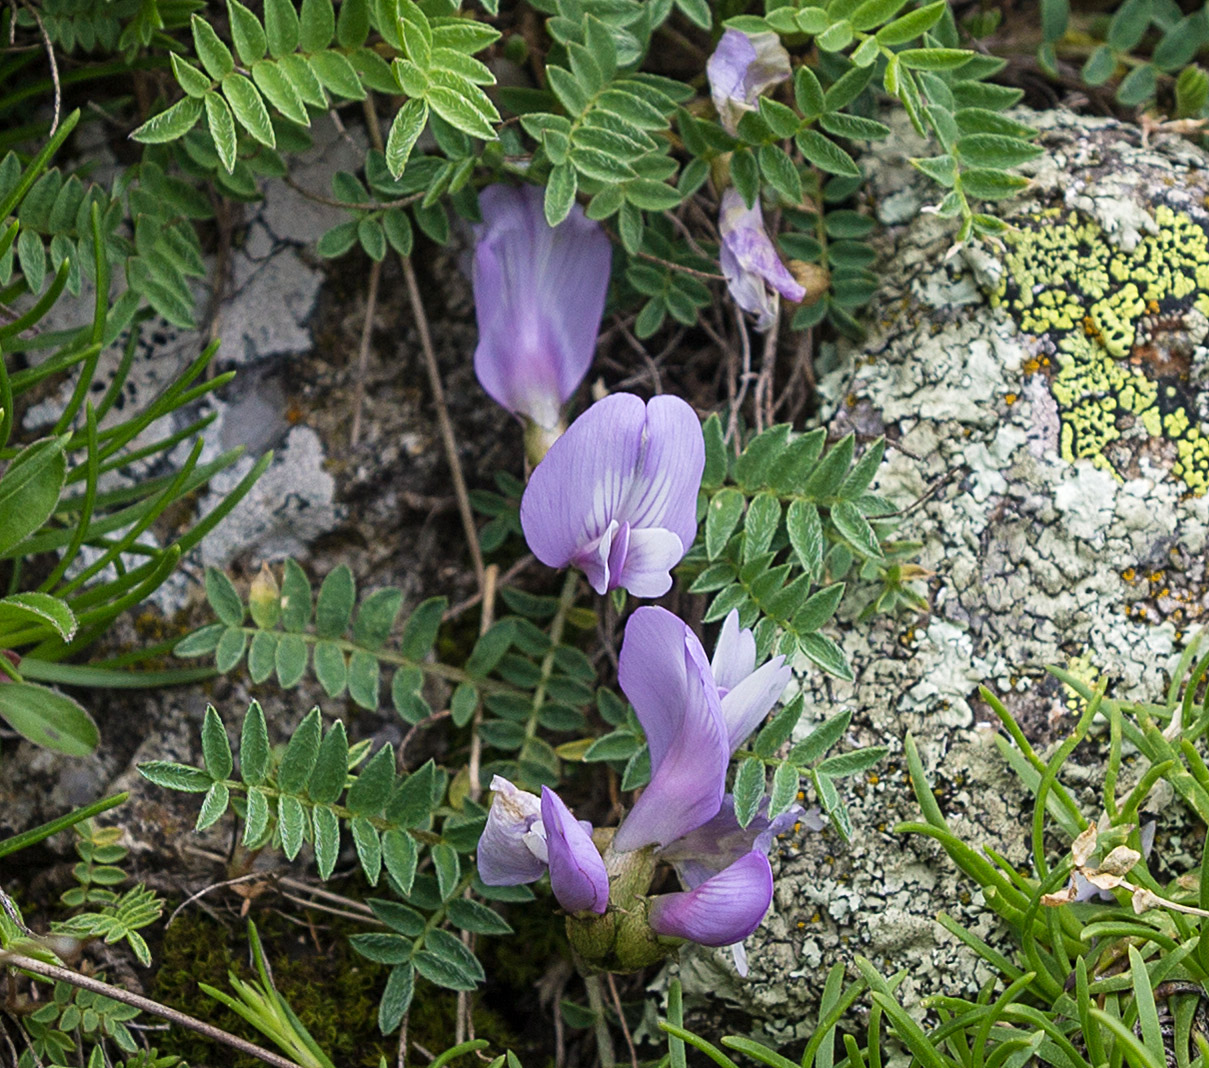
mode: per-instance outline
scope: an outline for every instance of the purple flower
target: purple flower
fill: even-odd
[[[569,912],[607,914],[605,923],[638,916],[631,904],[645,893],[657,860],[673,863],[686,891],[653,897],[639,943],[649,947],[654,934],[692,940],[708,946],[731,946],[740,975],[747,971],[742,942],[759,924],[771,903],[772,875],[767,855],[773,839],[804,815],[799,805],[769,821],[767,798],[746,828],[739,826],[732,797],[723,794],[729,757],[774,706],[792,673],[779,655],[757,670],[755,636],[739,624],[737,611],[725,618],[711,664],[695,634],[675,615],[659,607],[642,607],[629,619],[620,655],[619,680],[646,733],[651,753],[652,779],[606,848],[607,865],[594,845],[589,824],[575,819],[555,793],[544,787],[540,799],[497,776],[492,783],[495,796],[478,850],[479,875],[491,886],[535,881],[548,868],[555,897]],[[590,925],[583,929],[583,952],[597,960],[598,934]],[[609,909],[610,885],[606,871],[614,871],[614,909]],[[619,961],[647,959],[619,955]]]
[[[612,846],[621,853],[653,844],[663,847],[709,820],[721,807],[730,752],[719,694],[703,648],[693,632],[673,614],[659,607],[638,608],[627,624],[619,661],[619,684],[635,709],[650,746],[652,779],[618,830]]]
[[[806,289],[799,284],[782,262],[765,229],[759,201],[748,209],[739,193],[731,187],[722,193],[719,226],[721,245],[719,255],[720,265],[732,297],[741,308],[757,316],[756,328],[762,331],[771,326],[775,315],[777,293],[791,301],[802,301],[806,295]]]
[[[486,885],[514,885],[535,881],[549,869],[552,890],[560,904],[571,913],[586,910],[601,914],[607,910],[609,886],[604,862],[592,841],[590,823],[576,820],[556,793],[543,786],[541,799],[497,775],[490,784],[494,797],[478,847],[477,862],[480,877]]]
[[[554,444],[532,475],[521,502],[520,519],[528,545],[540,561],[552,567],[576,566],[583,571],[598,594],[620,587],[639,597],[659,597],[671,587],[670,571],[686,553],[696,534],[696,500],[704,465],[704,441],[699,421],[689,405],[676,397],[660,396],[645,404],[632,394],[614,394],[592,405]]]
[[[756,648],[752,631],[739,626],[737,610],[726,617],[710,664],[694,632],[673,614],[659,607],[639,608],[628,622],[620,655],[619,684],[634,708],[650,744],[652,780],[616,833],[612,847],[620,853],[650,845],[660,846],[659,858],[673,863],[688,892],[656,898],[650,917],[652,929],[661,934],[688,938],[706,945],[739,944],[759,924],[771,900],[771,872],[766,855],[773,838],[792,824],[801,811],[796,807],[770,823],[762,813],[741,829],[734,814],[733,801],[724,796],[726,771],[731,755],[774,706],[792,674],[781,655],[755,670]],[[746,965],[741,946],[735,950],[736,966],[745,975]]]
[[[592,841],[590,825],[577,822],[557,794],[543,786],[541,797],[542,820],[546,830],[551,883],[552,890],[562,906],[572,912],[587,910],[600,914],[606,912],[609,895],[609,882],[603,859]]]
[[[708,946],[725,946],[740,942],[757,928],[771,902],[773,883],[770,863],[766,855],[757,848],[689,891],[653,897],[649,916],[652,929],[663,935],[686,938]]]
[[[723,127],[733,135],[744,112],[755,110],[756,99],[764,90],[791,77],[790,59],[777,34],[772,32],[749,35],[729,28],[721,38],[715,51],[707,63],[707,72],[713,100]]]
[[[544,218],[542,189],[532,186],[492,185],[479,193],[483,222],[475,227],[473,281],[479,339],[474,358],[476,375],[485,391],[499,404],[546,430],[556,431],[561,421],[561,409],[582,380],[592,360],[609,278],[612,247],[602,229],[576,206],[560,225],[551,229]]]
[[[635,710],[650,745],[652,774],[650,783],[617,832],[613,847],[622,852],[653,844],[665,847],[713,818],[722,806],[729,757],[775,704],[792,674],[782,655],[755,671],[755,641],[750,631],[739,627],[736,610],[724,622],[711,666],[694,632],[670,611],[656,607],[638,608],[628,621],[619,660],[619,684]]]

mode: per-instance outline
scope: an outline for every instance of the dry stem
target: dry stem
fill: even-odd
[[[421,347],[437,414],[444,447],[478,586],[481,592],[485,587],[485,571],[475,523],[457,449],[456,439],[445,400],[439,371],[413,265],[409,257],[401,257],[405,280],[420,339]]]

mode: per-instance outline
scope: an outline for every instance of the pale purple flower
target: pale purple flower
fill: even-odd
[[[699,420],[687,402],[671,396],[659,396],[646,403],[632,394],[614,394],[594,404],[556,441],[532,474],[521,503],[520,519],[528,545],[538,559],[552,567],[574,566],[582,570],[598,594],[621,587],[638,597],[659,597],[671,587],[670,571],[689,549],[696,534],[696,500],[704,467],[704,442]]]
[[[774,706],[792,674],[781,655],[755,671],[755,641],[750,631],[739,627],[737,610],[726,617],[711,666],[694,632],[670,611],[657,607],[638,608],[628,621],[619,660],[619,685],[633,706],[649,742],[651,756],[652,780],[617,832],[613,848],[623,852],[651,844],[666,846],[715,817],[721,808],[730,756]]]
[[[611,250],[609,241],[599,224],[587,219],[578,204],[558,227],[551,228],[544,218],[542,189],[534,186],[514,187],[500,184],[487,187],[479,195],[483,222],[475,226],[473,281],[479,339],[474,358],[475,372],[483,388],[498,404],[548,430],[559,427],[562,408],[586,374],[593,356],[610,274]]]
[[[721,806],[730,754],[719,694],[705,652],[693,632],[677,617],[661,607],[639,608],[628,621],[619,660],[619,685],[632,704],[647,737],[651,757],[652,779],[617,831],[613,845],[618,852],[625,852],[653,844],[663,847],[714,817]]]
[[[773,839],[805,815],[797,804],[770,822],[767,798],[746,828],[739,826],[732,797],[724,794],[727,767],[732,754],[774,706],[792,673],[780,655],[757,669],[754,635],[739,625],[737,611],[725,619],[711,663],[696,636],[678,617],[659,607],[643,607],[628,620],[620,656],[619,680],[646,733],[651,753],[652,779],[612,838],[613,854],[655,847],[654,858],[673,864],[686,890],[650,898],[649,924],[654,933],[714,946],[731,946],[738,972],[748,972],[742,942],[759,924],[771,903],[772,875],[767,855]],[[532,882],[549,869],[552,891],[567,911],[605,913],[610,891],[605,864],[592,840],[590,824],[575,819],[555,793],[543,786],[541,799],[498,776],[491,782],[495,796],[478,849],[479,874],[489,886]]]
[[[562,906],[572,912],[587,910],[600,914],[606,912],[609,895],[609,882],[603,859],[592,841],[590,824],[576,820],[557,794],[543,785],[541,797],[542,820],[545,828],[552,890]]]
[[[740,872],[746,873],[745,890],[733,904],[737,912],[734,929],[723,934],[732,934],[741,928],[745,907],[754,911],[764,902],[758,914],[762,917],[771,899],[771,887],[767,901],[763,898],[765,884],[760,866],[744,859],[754,853],[766,857],[775,838],[800,822],[814,830],[820,830],[823,825],[816,809],[808,813],[797,803],[771,821],[767,819],[769,798],[762,799],[758,813],[745,828],[740,826],[734,811],[733,796],[727,794],[719,811],[711,820],[659,851],[660,859],[672,863],[682,883],[692,892],[744,860]],[[681,928],[692,922],[698,898],[681,894],[673,896],[658,912],[662,920],[669,918]],[[747,955],[737,934],[717,944],[730,945],[737,972],[743,977],[747,974]],[[652,920],[652,928],[662,933],[673,933],[659,926],[660,921]],[[718,917],[707,917],[706,924],[717,925]],[[711,927],[700,932],[709,938]],[[693,938],[705,944],[713,944],[702,938]]]
[[[650,845],[661,846],[657,856],[674,864],[688,892],[655,897],[650,916],[651,928],[660,934],[687,938],[710,946],[737,945],[760,923],[771,901],[772,883],[767,853],[773,838],[793,823],[801,809],[786,813],[771,823],[760,813],[745,829],[739,826],[732,803],[724,794],[726,771],[731,755],[773,707],[792,674],[781,655],[755,670],[756,647],[752,631],[739,627],[737,610],[726,618],[710,665],[698,639],[680,619],[660,607],[639,608],[628,622],[619,661],[619,683],[643,726],[651,751],[652,780],[616,833],[612,847],[622,852]],[[739,944],[733,952],[739,973],[746,974],[746,959]]]
[[[549,869],[552,890],[560,904],[571,913],[587,910],[601,914],[607,910],[609,887],[605,864],[591,837],[591,826],[585,821],[576,821],[558,795],[543,786],[541,799],[497,775],[490,784],[494,797],[478,847],[477,862],[480,877],[486,885],[514,885],[535,881]]]
[[[774,320],[777,294],[796,302],[805,299],[806,291],[783,264],[765,229],[759,200],[749,209],[736,189],[728,188],[722,193],[719,223],[721,241],[719,259],[732,299],[743,309],[756,315],[756,330],[767,330]]]
[[[692,890],[659,896],[652,899],[649,917],[652,929],[663,935],[686,938],[708,946],[726,946],[741,942],[759,926],[771,902],[773,885],[771,867],[767,856],[758,850],[753,850]]]
[[[707,62],[707,72],[713,101],[723,127],[733,135],[743,114],[754,109],[759,95],[768,88],[789,78],[791,74],[790,58],[775,32],[749,34],[729,28],[721,38],[715,51]]]

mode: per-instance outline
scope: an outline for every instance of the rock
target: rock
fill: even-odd
[[[963,840],[995,847],[1014,864],[1025,864],[1032,802],[992,742],[998,721],[977,694],[980,683],[997,693],[1042,751],[1069,728],[1080,703],[1043,668],[1054,663],[1089,679],[1107,672],[1115,697],[1154,700],[1164,693],[1190,625],[1204,616],[1209,594],[1202,555],[1209,523],[1204,377],[1209,300],[1208,173],[1206,155],[1174,137],[1143,147],[1136,127],[1056,112],[1028,117],[1047,153],[1032,165],[1032,188],[997,210],[1014,228],[999,248],[966,249],[949,258],[953,226],[929,214],[906,217],[895,205],[937,199],[937,192],[903,169],[903,156],[927,154],[902,127],[867,160],[882,219],[905,224],[885,235],[882,287],[867,318],[874,331],[864,344],[837,349],[820,383],[836,437],[847,432],[849,411],[873,411],[884,421],[889,447],[875,490],[907,509],[901,535],[924,542],[920,563],[936,572],[929,614],[916,620],[841,621],[832,633],[850,655],[857,681],[849,684],[800,668],[808,706],[801,734],[844,707],[854,712],[847,745],[889,745],[891,754],[863,780],[844,780],[855,831],[849,846],[830,831],[782,839],[775,909],[747,944],[752,976],[739,982],[722,951],[685,951],[680,969],[691,1001],[716,1018],[720,999],[750,1013],[768,1038],[798,1047],[813,1028],[825,969],[864,953],[885,973],[907,969],[898,997],[917,1018],[926,995],[972,996],[988,976],[973,954],[934,921],[941,910],[1002,950],[1013,944],[977,891],[930,839],[893,833],[897,822],[920,818],[901,757],[904,734],[913,733],[941,808]],[[1096,816],[1099,742],[1093,738],[1063,776],[1092,817]]]

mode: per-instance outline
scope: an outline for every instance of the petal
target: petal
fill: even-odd
[[[704,439],[700,421],[691,406],[677,396],[657,396],[646,405],[644,450],[639,469],[619,515],[635,529],[658,528],[669,530],[679,538],[686,552],[696,535],[696,503],[704,467]]]
[[[621,503],[629,492],[643,451],[643,438],[646,422],[646,407],[640,398],[630,394],[615,394],[601,400],[583,413],[553,445],[531,476],[521,501],[520,518],[527,543],[539,560],[552,567],[565,567],[580,553],[593,547],[614,519],[625,519],[618,515]]]
[[[739,627],[739,617],[737,609],[733,609],[726,618],[720,631],[711,662],[711,667],[716,684],[723,693],[732,689],[755,669],[756,645],[752,630]]]
[[[537,796],[519,789],[501,776],[494,776],[490,787],[494,794],[487,821],[478,845],[477,860],[479,874],[486,885],[514,885],[535,881],[546,871],[546,865],[526,842],[526,838],[534,834],[535,824],[540,824],[541,802]]]
[[[612,588],[623,587],[636,597],[651,598],[662,596],[672,587],[670,571],[684,556],[685,548],[680,538],[670,531],[657,528],[630,531],[626,551],[617,570],[613,570],[612,558],[610,583]]]
[[[721,705],[722,714],[728,734],[728,745],[732,754],[760,723],[777,702],[792,677],[792,669],[786,664],[784,656],[777,656],[741,681],[722,698]]]
[[[722,272],[727,280],[728,291],[732,299],[738,307],[756,316],[756,329],[762,332],[768,329],[774,319],[777,297],[769,291],[762,278],[745,270],[725,243],[720,249],[719,261]]]
[[[728,188],[722,195],[719,226],[724,247],[734,259],[731,269],[737,268],[740,276],[754,276],[766,282],[786,299],[800,301],[807,293],[783,264],[765,229],[759,201],[748,209],[736,189]],[[724,264],[732,294],[739,301]]]
[[[751,40],[743,32],[728,29],[721,37],[715,50],[708,60],[706,69],[713,101],[723,125],[732,134],[742,113],[747,110],[746,83],[748,71],[757,58],[756,50]]]
[[[747,103],[754,104],[758,95],[768,88],[790,78],[792,72],[789,54],[781,43],[779,34],[770,31],[748,35],[753,49],[753,61],[748,67],[744,78],[745,96]]]
[[[572,913],[587,910],[603,914],[608,906],[609,884],[604,862],[584,824],[576,820],[556,793],[542,786],[541,812],[546,831],[552,889],[561,906]]]
[[[773,885],[771,868],[767,857],[757,850],[753,850],[693,890],[652,898],[649,924],[658,934],[684,938],[709,946],[726,946],[743,940],[759,926],[771,902]]]
[[[617,583],[610,584],[613,571],[611,563],[614,547],[614,542],[623,525],[613,519],[597,542],[575,555],[571,562],[583,572],[594,590],[601,596]],[[628,544],[628,527],[625,527],[625,535],[621,540],[621,544]]]
[[[552,229],[544,219],[542,190],[531,186],[516,188],[497,184],[479,194],[484,223],[477,226],[473,276],[480,338],[475,355],[475,370],[484,389],[500,404],[547,427],[556,425],[561,407],[584,377],[593,356],[609,277],[611,249],[605,232],[576,206],[565,222]]]
[[[711,819],[721,805],[729,756],[719,700],[704,652],[693,633],[677,618],[659,608],[638,610],[663,615],[646,617],[669,636],[672,628],[663,617],[670,617],[681,629],[680,670],[673,658],[663,663],[662,670],[647,647],[638,648],[644,631],[627,628],[619,676],[652,746],[652,779],[617,831],[613,847],[621,853],[650,844],[665,845]],[[641,680],[627,690],[627,681]],[[642,670],[627,670],[638,664]]]
[[[647,606],[636,609],[627,622],[619,660],[618,678],[620,687],[635,709],[650,746],[653,771],[660,766],[682,723],[683,711],[688,705],[688,685],[684,656],[685,644],[692,632],[676,615],[660,607]]]
[[[725,795],[719,811],[712,819],[671,843],[659,852],[659,858],[673,864],[682,883],[691,890],[755,849],[767,855],[775,838],[808,816],[800,805],[795,804],[771,821],[767,820],[768,798],[762,799],[758,812],[746,828],[740,827],[734,811],[733,796]]]

